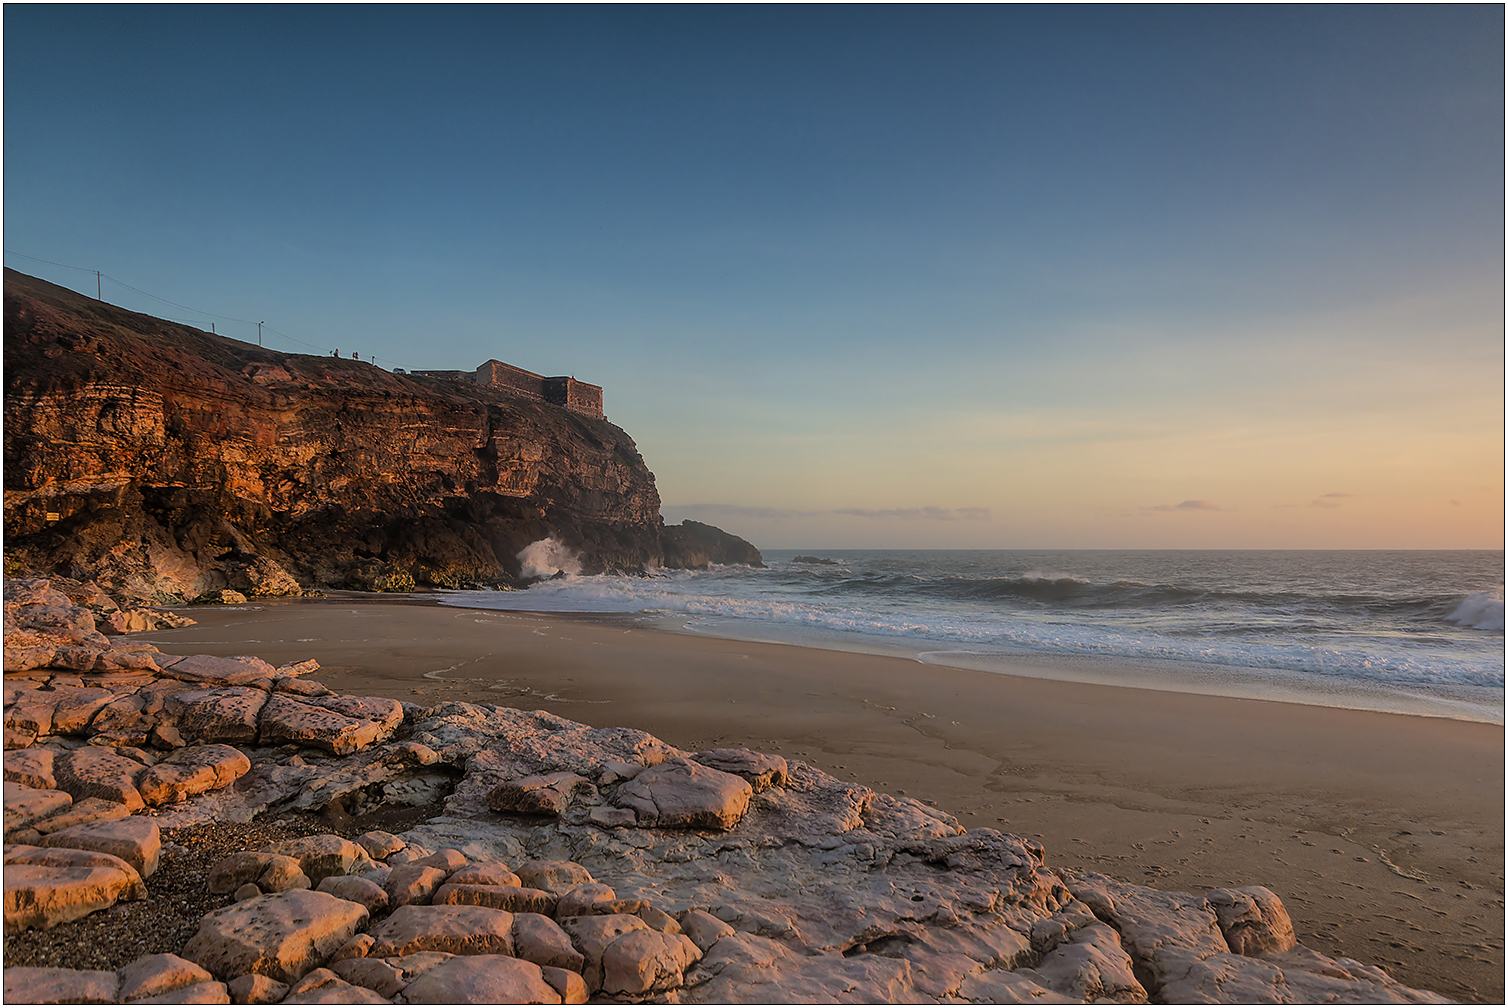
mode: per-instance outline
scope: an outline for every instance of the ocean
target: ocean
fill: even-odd
[[[765,569],[730,566],[701,571],[657,571],[646,577],[569,575],[518,591],[445,592],[445,602],[472,607],[533,612],[625,614],[647,626],[715,636],[895,655],[930,664],[1088,682],[1504,723],[1504,553],[1500,551],[918,550],[769,550]]]

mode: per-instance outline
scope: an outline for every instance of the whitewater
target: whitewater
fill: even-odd
[[[1502,722],[1504,678],[1503,551],[852,551],[765,551],[766,568],[716,567],[703,571],[656,571],[647,576],[581,575],[576,557],[551,539],[520,554],[531,575],[567,574],[511,592],[447,592],[446,604],[513,611],[628,615],[647,626],[726,637],[898,655],[918,662],[1070,680]]]

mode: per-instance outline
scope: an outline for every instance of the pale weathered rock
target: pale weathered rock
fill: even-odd
[[[327,965],[345,959],[366,957],[375,944],[375,940],[368,934],[357,934],[332,954],[327,961]]]
[[[533,962],[542,967],[555,967],[580,973],[584,965],[584,957],[573,946],[570,938],[556,922],[541,914],[522,912],[514,915],[512,937],[515,957]]]
[[[703,910],[694,909],[686,912],[680,919],[680,924],[683,934],[690,938],[700,951],[704,953],[721,938],[734,933],[734,927]]]
[[[132,865],[143,879],[150,878],[156,871],[161,847],[160,830],[155,821],[138,815],[122,819],[97,821],[58,830],[45,837],[44,846],[99,851],[117,856]]]
[[[1450,1003],[1432,992],[1414,990],[1399,984],[1384,971],[1347,958],[1331,959],[1299,945],[1261,960],[1230,953],[1219,953],[1200,959],[1189,959],[1185,973],[1170,977],[1157,994],[1164,1003],[1400,1004]]]
[[[369,989],[383,997],[391,999],[409,984],[401,969],[382,959],[362,958],[349,958],[328,964],[329,968],[341,978],[349,983]]]
[[[445,883],[448,873],[443,869],[414,863],[403,865],[391,871],[384,886],[389,905],[395,907],[426,904],[430,903],[436,890]]]
[[[116,971],[120,981],[118,997],[123,1002],[160,995],[178,989],[213,980],[210,974],[195,964],[172,954],[156,954],[141,957]]]
[[[147,897],[147,889],[139,874],[133,866],[116,856],[102,852],[62,848],[50,848],[38,846],[9,845],[5,848],[4,861],[5,865],[26,864],[60,867],[106,867],[122,872],[131,879],[130,890],[120,899],[143,899]]]
[[[231,1004],[228,985],[221,982],[211,980],[172,990],[155,996],[138,999],[128,1003],[134,1004]]]
[[[620,806],[634,809],[639,824],[666,828],[729,830],[737,824],[747,809],[754,789],[741,777],[706,767],[687,759],[672,759],[642,773],[620,787],[614,801]]]
[[[594,882],[578,886],[561,895],[555,907],[554,914],[561,917],[582,915],[587,912],[586,908],[591,904],[617,900],[616,892],[610,887]]]
[[[289,989],[288,985],[261,974],[249,973],[237,977],[229,982],[227,986],[234,1004],[267,1004],[280,1002],[287,994]]]
[[[383,734],[382,726],[370,720],[353,718],[333,710],[292,699],[279,691],[267,699],[260,716],[260,738],[263,745],[291,743],[319,748],[338,756],[346,755],[370,744]]]
[[[522,880],[501,862],[470,863],[449,876],[447,880],[448,884],[455,884],[523,887]]]
[[[425,744],[410,741],[396,746],[393,750],[393,755],[397,758],[408,760],[422,766],[427,766],[440,762],[441,756]]]
[[[1236,889],[1220,889],[1210,892],[1206,898],[1216,914],[1219,926],[1232,952],[1246,956],[1262,957],[1281,954],[1294,947],[1296,940],[1291,920],[1280,899],[1265,887],[1253,886]]]
[[[390,833],[379,831],[370,831],[356,838],[355,842],[366,850],[370,857],[379,860],[384,859],[404,848],[407,844],[402,839]]]
[[[208,876],[207,885],[210,892],[220,894],[233,892],[246,883],[255,883],[266,893],[280,892],[295,888],[310,888],[310,881],[302,871],[300,862],[289,856],[267,852],[247,852],[233,854],[217,863]]]
[[[227,786],[250,771],[251,763],[248,757],[236,748],[221,743],[180,748],[137,777],[136,785],[144,802],[153,806],[183,800],[187,797]]]
[[[173,725],[186,741],[204,743],[246,744],[257,740],[259,716],[267,701],[267,693],[254,687],[224,686],[211,688],[174,691],[164,695],[161,719]]]
[[[35,788],[7,781],[4,785],[4,829],[7,833],[52,816],[70,807],[73,801],[73,797],[64,791]]]
[[[1096,921],[1073,929],[1068,939],[1054,947],[1035,967],[1036,974],[1047,987],[1087,1003],[1101,1000],[1119,1003],[1145,1003],[1148,994],[1135,977],[1131,958],[1122,947],[1118,934],[1109,926]]]
[[[117,1002],[118,978],[114,972],[34,967],[9,967],[4,970],[4,1003],[9,1004],[99,1004]]]
[[[838,955],[798,955],[776,941],[752,935],[736,934],[718,940],[686,979],[690,986],[681,990],[682,1003],[848,1003],[894,1003],[921,999],[911,993],[909,961],[870,954],[849,957]]]
[[[493,789],[487,799],[489,807],[497,811],[513,811],[533,814],[562,815],[577,792],[591,787],[590,780],[570,772],[558,772],[545,775],[531,776],[503,782]]]
[[[314,970],[291,985],[288,994],[281,1003],[286,1004],[362,1004],[391,1003],[374,991],[347,982],[331,970],[322,968]]]
[[[1140,972],[1148,978],[1147,993],[1155,998],[1169,980],[1186,977],[1196,962],[1230,951],[1217,924],[1216,915],[1205,900],[1182,893],[1168,893],[1129,885],[1094,872],[1061,872],[1072,887],[1074,895],[1091,909],[1096,917],[1116,928],[1121,943]]]
[[[974,974],[962,980],[956,996],[975,1003],[1018,1004],[1075,1004],[1083,1002],[1066,994],[1058,993],[1033,979],[1034,970],[1007,971],[998,969]]]
[[[331,695],[305,700],[309,704],[339,713],[353,719],[371,722],[378,726],[378,740],[388,737],[403,721],[403,705],[398,701],[386,697]]]
[[[595,881],[586,868],[572,861],[527,861],[517,866],[515,873],[525,887],[545,890],[558,896],[580,885]]]
[[[512,913],[483,907],[450,905],[430,906],[399,906],[386,920],[372,927],[369,932],[376,941],[369,956],[379,958],[407,955],[425,951],[439,951],[462,955],[492,954],[512,955]]]
[[[496,954],[480,954],[458,957],[431,968],[410,983],[402,993],[403,1001],[412,1004],[560,1004],[562,998],[543,978],[540,967],[527,961]]]
[[[272,844],[266,849],[271,852],[293,858],[299,862],[302,872],[316,885],[327,877],[345,875],[364,852],[359,846],[348,840],[332,834],[324,834],[293,839]]]
[[[135,880],[125,872],[106,866],[77,866],[67,867],[27,864],[6,865],[4,873],[4,925],[7,930],[46,928],[77,919],[115,904],[117,900],[131,894]]]
[[[236,977],[244,973],[260,973],[291,984],[324,961],[351,938],[369,916],[364,906],[311,890],[292,890],[250,900],[204,915],[198,931],[185,946],[182,956],[202,966],[221,979]]]
[[[330,876],[322,880],[316,888],[317,891],[326,892],[339,898],[359,903],[374,913],[386,908],[388,904],[388,896],[382,887],[371,881],[357,876]]]
[[[574,946],[582,953],[584,960],[582,973],[589,990],[594,992],[602,989],[603,977],[603,956],[610,945],[626,934],[641,930],[652,931],[639,917],[628,915],[593,915],[595,916],[565,918],[558,923],[571,938]]]
[[[701,953],[691,940],[682,935],[670,935],[654,930],[642,930],[626,934],[609,945],[602,956],[603,989],[606,993],[639,995],[667,990],[681,985],[684,970],[701,958]]]
[[[589,821],[604,828],[620,828],[634,825],[636,821],[636,813],[631,809],[603,806],[594,806],[588,812]]]
[[[456,957],[452,953],[433,951],[426,951],[401,956],[387,957],[384,961],[402,970],[405,980],[411,980],[437,965]]]
[[[546,891],[512,886],[494,886],[445,883],[435,890],[430,902],[438,904],[483,906],[510,912],[551,915],[556,912],[557,898]]]
[[[4,780],[37,789],[53,790],[57,787],[54,772],[55,749],[43,747],[33,747],[6,752],[4,756]]]
[[[438,868],[445,872],[447,878],[453,873],[467,866],[467,859],[463,853],[453,848],[444,848],[409,863],[412,865]]]
[[[131,814],[131,809],[120,803],[98,798],[86,798],[75,802],[68,808],[45,819],[32,824],[33,828],[38,832],[45,835],[68,827],[101,820],[125,818]]]
[[[146,769],[146,763],[121,754],[118,750],[89,744],[56,759],[54,773],[60,789],[67,791],[77,800],[88,797],[96,797],[123,804],[133,810],[142,808],[144,803],[135,785],[135,778]]]
[[[643,907],[633,912],[653,929],[669,934],[682,934],[679,922],[672,916],[646,903]]]
[[[563,1004],[585,1004],[589,1001],[590,993],[587,988],[583,977],[576,971],[546,966],[541,966],[542,977],[559,995]]]
[[[692,757],[696,762],[716,770],[737,775],[748,781],[756,793],[763,791],[772,786],[783,786],[788,782],[789,768],[785,758],[777,755],[761,753],[746,749],[732,748],[699,752]]]

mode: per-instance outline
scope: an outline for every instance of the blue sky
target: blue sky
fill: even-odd
[[[8,7],[5,20],[5,248],[108,273],[142,290],[222,316],[266,320],[281,335],[410,368],[471,367],[489,357],[604,384],[608,415],[633,435],[658,479],[668,519],[708,519],[767,546],[1444,547],[1502,545],[1503,13],[1500,7],[757,8]],[[105,281],[106,300],[184,321],[212,321]],[[86,290],[94,278],[7,254],[7,265]],[[218,331],[254,338],[254,328],[216,320]]]

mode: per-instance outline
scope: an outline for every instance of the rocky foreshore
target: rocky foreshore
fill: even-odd
[[[6,1003],[376,1003],[791,1002],[1442,1003],[1441,997],[1400,985],[1380,969],[1299,946],[1279,896],[1258,885],[1194,895],[1154,890],[1097,874],[1054,869],[1040,844],[991,829],[963,829],[944,811],[835,778],[802,762],[740,748],[687,753],[633,728],[594,728],[544,712],[454,701],[426,707],[378,697],[340,696],[311,680],[314,662],[275,667],[256,658],[178,657],[98,632],[99,616],[44,580],[6,582],[5,803]],[[167,835],[307,819],[320,812],[329,830],[226,851],[202,870],[209,907],[190,937],[147,939],[139,957],[114,969],[60,969],[18,961],[9,940],[29,929],[77,929],[144,898],[190,854]],[[354,827],[387,812],[396,832]]]

